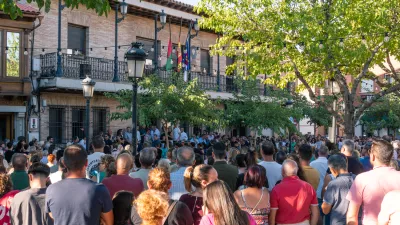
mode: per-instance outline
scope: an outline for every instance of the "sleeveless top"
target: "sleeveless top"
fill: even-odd
[[[270,212],[270,208],[269,199],[268,200],[268,204],[267,208],[265,208],[257,209],[257,207],[260,203],[263,198],[264,190],[265,189],[263,186],[262,191],[262,193],[260,198],[256,205],[252,208],[248,207],[248,206],[244,197],[243,190],[239,191],[241,192],[241,196],[244,203],[244,207],[241,209],[247,212],[253,217],[256,222],[257,225],[268,225],[268,216]]]

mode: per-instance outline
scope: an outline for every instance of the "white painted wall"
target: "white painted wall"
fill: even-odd
[[[303,134],[304,135],[310,133],[311,135],[315,135],[314,129],[314,125],[311,125],[307,122],[309,122],[309,119],[307,118],[300,120],[298,127],[299,127],[299,132]]]

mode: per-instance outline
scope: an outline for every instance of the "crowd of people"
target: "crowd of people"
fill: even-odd
[[[178,125],[165,134],[154,126],[149,129],[138,130],[138,151],[136,155],[131,148],[132,134],[131,129],[118,130],[115,136],[110,132],[91,137],[89,149],[85,149],[87,139],[74,138],[63,148],[55,146],[53,138],[49,136],[45,142],[32,141],[28,143],[22,138],[16,143],[9,142],[0,146],[0,224],[48,224],[65,225],[69,224],[136,225],[356,225],[377,225],[400,224],[400,210],[396,203],[400,201],[400,177],[398,157],[399,142],[388,136],[381,138],[355,138],[351,140],[338,137],[335,144],[321,136],[261,137],[233,137],[206,132],[190,137]]]

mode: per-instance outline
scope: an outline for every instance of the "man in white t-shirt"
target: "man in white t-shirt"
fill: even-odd
[[[260,150],[263,159],[264,160],[258,164],[262,166],[266,169],[266,173],[268,181],[269,188],[268,189],[269,191],[273,191],[272,190],[278,181],[282,180],[282,166],[273,160],[273,156],[275,149],[273,143],[270,141],[263,141],[261,148],[261,152]]]
[[[180,129],[178,125],[175,125],[175,127],[173,131],[173,137],[174,141],[179,141],[180,134],[180,132],[181,134]]]
[[[90,179],[94,176],[99,172],[99,167],[101,159],[101,156],[106,155],[103,153],[105,144],[104,140],[102,136],[98,135],[98,136],[93,137],[92,142],[92,146],[94,150],[94,153],[90,155],[88,155],[88,165],[86,169],[86,178]]]
[[[188,141],[188,137],[186,133],[184,132],[184,128],[182,128],[180,129],[180,133],[179,140],[182,141],[186,141],[184,142]]]

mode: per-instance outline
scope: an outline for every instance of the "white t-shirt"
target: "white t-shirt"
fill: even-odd
[[[266,169],[266,173],[268,181],[269,188],[267,189],[271,192],[273,188],[277,182],[277,181],[282,180],[282,165],[281,165],[276,162],[271,162],[263,161],[259,163],[258,164],[262,166]]]
[[[180,141],[187,141],[188,139],[188,137],[186,133],[184,132],[183,131],[180,135]]]
[[[180,130],[177,126],[175,129],[174,127],[173,133],[173,137],[174,141],[178,141],[180,133]]]
[[[104,153],[100,152],[96,152],[88,156],[88,166],[86,170],[86,178],[90,179],[90,176],[91,174],[94,175],[93,171],[99,171],[99,167],[101,159],[101,156],[105,155]]]
[[[62,180],[62,171],[56,171],[58,172],[51,173],[49,177],[52,184],[56,183],[57,182]]]

